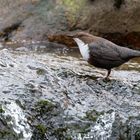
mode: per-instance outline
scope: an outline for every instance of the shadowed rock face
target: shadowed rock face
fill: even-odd
[[[85,30],[95,35],[99,35],[107,38],[114,41],[119,44],[125,45],[129,45],[133,47],[139,47],[139,43],[140,37],[139,33],[140,31],[140,14],[139,10],[140,2],[139,0],[133,0],[129,1],[123,0],[107,0],[109,1],[104,0],[100,1],[96,0],[92,1],[88,0],[70,0],[72,1],[66,0],[51,0],[53,1],[47,0],[37,0],[31,1],[27,0],[27,1],[22,0],[16,1],[18,0],[1,0],[0,3],[0,36],[2,40],[24,40],[22,39],[31,40],[29,39],[38,40],[46,40],[48,34],[51,34],[72,32],[76,30]],[[17,24],[19,26],[13,26]]]
[[[69,36],[65,34],[61,34],[63,35],[48,35],[47,37],[50,42],[56,42],[61,44],[65,44],[66,46],[71,48],[72,47],[76,47],[77,45],[72,36]]]

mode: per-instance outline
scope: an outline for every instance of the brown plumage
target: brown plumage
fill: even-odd
[[[92,65],[94,65],[96,67],[105,69],[109,72],[108,73],[106,77],[107,79],[110,74],[112,68],[117,67],[121,65],[126,62],[135,57],[140,57],[140,51],[138,51],[123,47],[117,45],[113,43],[112,42],[100,37],[94,36],[88,33],[82,32],[80,32],[73,35],[73,37],[77,44],[79,48],[81,53],[88,62],[89,63]]]

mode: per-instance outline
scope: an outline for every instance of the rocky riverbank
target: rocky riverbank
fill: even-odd
[[[140,0],[78,0],[1,0],[0,3],[0,140],[79,140],[83,139],[104,140],[140,140],[140,59],[135,59],[113,70],[109,82],[102,79],[106,76],[106,71],[91,66],[82,59],[74,41],[65,35],[73,33],[77,31],[86,31],[96,35],[102,36],[121,45],[139,49],[140,31],[140,11],[139,13],[140,4]]]
[[[140,73],[139,60],[134,60],[113,71],[111,75],[111,81],[104,81],[103,78],[106,73],[106,71],[94,68],[89,65],[80,58],[77,48],[69,49],[70,50],[61,47],[53,49],[58,51],[53,53],[46,44],[25,44],[12,50],[7,45],[7,48],[0,51],[0,67],[1,71],[0,78],[1,84],[0,88],[1,94],[0,125],[1,123],[0,134],[1,139],[9,139],[13,140],[22,138],[26,140],[30,139],[35,140],[60,139],[64,140],[71,139],[77,140],[81,138],[88,138],[88,137],[99,140],[102,139],[122,139],[126,140],[134,138],[139,138],[139,112],[140,108],[139,104],[140,100]],[[71,52],[75,52],[75,54]]]
[[[47,41],[47,35],[52,34],[68,33],[77,31],[82,30],[92,33],[92,34],[102,36],[118,44],[135,48],[140,48],[139,42],[140,38],[140,20],[139,18],[140,14],[139,10],[140,6],[140,0],[107,0],[109,1],[104,0],[100,1],[96,0],[92,1],[92,0],[48,0],[26,0],[28,1],[22,0],[1,0],[0,5],[0,39],[6,41],[10,40],[14,41],[29,40],[39,40]]]

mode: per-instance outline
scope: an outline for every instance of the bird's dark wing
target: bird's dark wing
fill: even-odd
[[[97,41],[90,44],[89,43],[90,56],[91,56],[89,60],[87,61],[91,64],[97,67],[102,68],[109,70],[114,67],[118,67],[119,66],[127,61],[128,61],[125,56],[124,58],[123,55],[124,57],[123,53],[127,54],[126,52],[128,51],[123,50],[123,48],[111,42],[104,39],[102,40],[104,41],[100,40],[102,41]]]
[[[136,57],[140,57],[140,51],[133,50],[128,48],[119,46],[105,39],[101,38],[101,39],[90,44],[89,43],[89,48],[91,52],[91,55],[95,57],[99,57],[103,59],[115,61],[117,61],[121,60],[125,62],[126,61],[127,61],[132,58]]]
[[[100,41],[94,42],[90,44],[89,43],[90,54],[92,57],[101,59],[105,60],[114,61],[122,61],[123,58],[122,58],[119,50],[118,49],[119,46],[118,46],[114,44],[109,41],[103,40],[104,41]]]

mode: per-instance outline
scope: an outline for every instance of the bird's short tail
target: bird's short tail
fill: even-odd
[[[140,51],[136,50],[134,50],[127,48],[121,48],[120,51],[120,53],[123,55],[121,56],[127,60],[132,59],[130,58],[140,57]]]
[[[140,57],[140,51],[134,50],[132,50],[128,55],[127,60],[128,58],[128,60],[136,57]]]
[[[135,57],[140,57],[140,51],[138,51],[134,50],[132,55]]]

